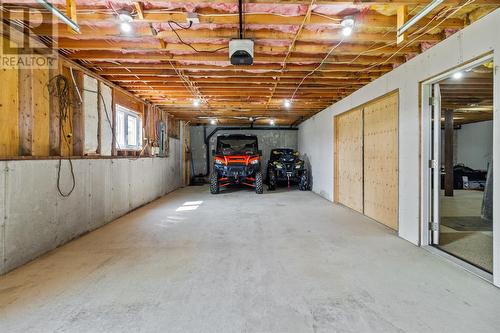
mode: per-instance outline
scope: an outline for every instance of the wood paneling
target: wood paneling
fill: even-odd
[[[18,92],[18,69],[0,69],[0,76],[2,84],[2,88],[0,90],[0,157],[10,156],[14,156],[18,154],[19,139],[18,116],[19,99]],[[2,38],[0,47],[3,47],[3,43],[8,41]]]
[[[33,111],[32,154],[34,156],[49,156],[49,136],[50,132],[49,125],[49,105],[50,101],[47,86],[49,79],[49,69],[32,69],[32,103]]]
[[[363,211],[363,118],[362,109],[357,109],[344,113],[334,118],[335,150],[335,168],[334,185],[335,201],[362,213]]]
[[[18,74],[19,82],[18,80],[19,94],[19,111],[18,115],[19,127],[19,155],[24,156],[32,156],[33,120],[33,104],[32,88],[33,90],[32,71],[29,69],[20,69]]]
[[[388,226],[393,229],[397,230],[398,226],[398,112],[398,94],[396,93],[382,98],[370,103],[364,107],[364,214]]]

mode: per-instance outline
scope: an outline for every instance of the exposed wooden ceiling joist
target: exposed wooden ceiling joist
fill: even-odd
[[[227,48],[215,53],[197,52],[193,50],[213,50],[226,46],[230,39],[237,37],[238,12],[235,0],[205,0],[177,2],[157,2],[133,1],[121,3],[119,8],[130,12],[133,17],[133,33],[126,35],[120,31],[116,10],[105,0],[75,0],[72,12],[79,20],[81,34],[75,35],[45,12],[41,17],[43,23],[34,22],[32,32],[44,37],[50,37],[67,57],[76,61],[143,99],[157,104],[181,119],[200,121],[198,115],[234,116],[240,114],[246,117],[260,115],[274,117],[279,123],[291,124],[303,120],[379,77],[470,23],[470,15],[484,14],[500,6],[500,0],[478,0],[464,7],[462,0],[448,0],[409,30],[405,41],[396,45],[397,11],[404,5],[408,12],[408,19],[417,13],[428,0],[397,0],[393,1],[369,0],[358,2],[339,0],[284,0],[280,1],[258,0],[245,0],[247,11],[244,15],[245,37],[256,41],[254,65],[246,67],[229,65]],[[464,102],[463,96],[474,93],[477,98],[489,99],[490,86],[479,73],[471,73],[466,86],[452,80],[443,85],[443,95],[449,98],[449,106]],[[11,19],[25,20],[21,9],[27,7],[40,8],[36,0],[26,1],[20,6],[12,0],[4,0],[3,5]],[[346,15],[353,15],[355,22],[354,33],[343,41],[340,24]],[[186,16],[188,9],[199,14],[200,25],[187,28]],[[199,93],[206,102],[199,108],[193,108],[192,101]],[[282,101],[291,97],[296,90],[293,106],[288,110],[282,106]],[[171,29],[167,21],[177,22],[188,29],[175,28],[182,41]],[[186,87],[186,79],[196,90]],[[63,4],[55,4],[62,10],[66,10]],[[340,42],[333,53],[331,48]]]

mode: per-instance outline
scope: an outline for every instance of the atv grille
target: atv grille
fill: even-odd
[[[247,159],[243,157],[232,157],[227,159],[228,164],[235,165],[246,165],[247,161]]]

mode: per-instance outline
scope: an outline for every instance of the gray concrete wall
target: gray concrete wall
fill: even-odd
[[[263,165],[266,165],[271,149],[276,148],[290,148],[297,149],[298,131],[294,130],[249,130],[232,130],[220,131],[211,138],[209,151],[211,152],[215,147],[217,135],[226,134],[250,134],[258,136],[259,148],[263,154]],[[206,153],[204,141],[203,126],[191,126],[191,150],[195,175],[204,174],[206,171]],[[217,127],[213,126],[207,126],[207,135]]]
[[[7,272],[89,231],[96,229],[136,208],[180,187],[179,150],[179,140],[170,139],[170,156],[165,158],[115,159],[87,159],[73,160],[76,182],[75,190],[67,199],[58,194],[56,184],[58,160],[0,161],[0,275]],[[63,189],[69,189],[71,179],[67,161],[63,161],[61,177]]]

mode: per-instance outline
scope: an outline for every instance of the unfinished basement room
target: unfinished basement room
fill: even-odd
[[[58,332],[287,333],[500,333],[500,182],[500,113],[500,0],[274,0],[0,0],[0,333]]]

